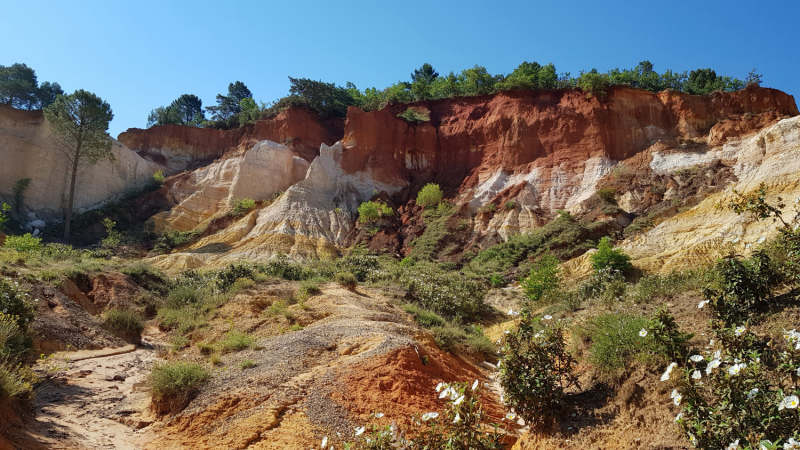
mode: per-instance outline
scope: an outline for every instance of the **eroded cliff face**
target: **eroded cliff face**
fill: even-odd
[[[59,148],[41,111],[22,111],[0,104],[0,197],[11,205],[13,197],[13,186],[18,179],[31,178],[29,186],[24,193],[24,212],[30,212],[34,217],[22,216],[33,223],[41,219],[47,222],[61,218],[68,193],[69,178],[66,158]],[[96,207],[129,191],[141,188],[152,179],[153,174],[164,167],[151,161],[147,161],[115,139],[112,144],[112,152],[116,161],[103,161],[93,165],[86,164],[81,170],[76,188],[75,211]],[[37,223],[39,229],[45,225]]]
[[[207,129],[174,125],[155,126],[148,129],[132,128],[120,134],[118,138],[122,143],[138,152],[146,158],[168,166],[171,173],[183,170],[195,161],[216,159],[233,150],[247,150],[259,141],[268,140],[286,145],[298,156],[310,162],[319,154],[319,148],[322,143],[332,145],[341,138],[344,124],[341,119],[321,119],[318,114],[300,108],[288,108],[273,119],[258,121],[254,124],[231,130]]]
[[[206,237],[188,251],[160,257],[159,265],[170,269],[221,265],[239,259],[266,259],[279,252],[301,259],[329,256],[367,236],[353,239],[357,205],[373,197],[388,198],[398,207],[410,202],[425,183],[434,182],[443,187],[446,197],[460,206],[472,233],[471,245],[486,246],[538,226],[553,217],[557,208],[582,213],[601,180],[607,179],[619,162],[636,160],[652,174],[714,161],[737,167],[737,177],[761,164],[751,153],[738,151],[735,144],[780,120],[799,114],[793,98],[779,91],[754,87],[737,92],[695,97],[675,92],[655,93],[615,86],[603,97],[589,97],[580,90],[506,92],[491,96],[451,99],[420,103],[411,106],[429,110],[431,121],[414,125],[396,116],[409,106],[397,105],[368,113],[351,107],[341,143],[329,148],[326,144],[303,180],[292,186],[276,202],[241,219],[230,228]],[[217,202],[215,207],[180,204],[176,209],[195,216],[219,214],[224,206],[230,206],[230,188],[217,183],[228,203]],[[408,217],[396,217],[392,230],[396,248],[406,247],[420,227],[403,227]],[[190,189],[201,191],[222,178],[213,176],[204,181],[198,176]],[[477,209],[490,203],[498,206],[512,201],[514,208]],[[173,225],[188,230],[197,220]],[[198,251],[218,243],[217,253]],[[637,205],[632,192],[627,205]]]

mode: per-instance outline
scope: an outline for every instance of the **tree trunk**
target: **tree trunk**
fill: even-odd
[[[81,144],[79,141],[76,146],[76,151],[73,160],[73,164],[71,176],[69,193],[65,224],[64,235],[65,241],[69,241],[70,235],[71,219],[73,208],[75,188],[80,157]]]

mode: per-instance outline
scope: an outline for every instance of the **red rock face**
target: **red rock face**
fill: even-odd
[[[163,164],[172,154],[188,156],[195,160],[220,158],[225,152],[238,149],[248,149],[261,140],[269,140],[287,145],[299,156],[311,162],[319,153],[320,143],[332,145],[343,136],[343,121],[339,119],[322,119],[315,113],[303,109],[289,108],[271,120],[263,120],[247,126],[231,130],[206,129],[173,125],[156,126],[145,130],[132,128],[120,134],[118,140],[128,147]]]
[[[670,91],[656,93],[619,86],[607,88],[607,95],[588,97],[582,90],[530,91],[510,91],[491,96],[468,97],[415,103],[430,110],[431,121],[415,126],[396,116],[408,107],[395,104],[382,110],[367,113],[350,107],[344,133],[342,167],[348,174],[368,170],[376,180],[397,185],[408,183],[410,187],[397,200],[404,202],[426,182],[436,182],[444,188],[446,195],[452,197],[501,169],[509,173],[527,173],[537,167],[542,169],[540,190],[546,190],[554,177],[553,171],[575,175],[582,174],[589,158],[603,157],[616,161],[624,160],[645,149],[659,138],[705,138],[713,126],[725,119],[749,114],[770,116],[744,120],[737,119],[729,126],[718,127],[717,137],[728,137],[749,131],[781,117],[797,115],[798,111],[793,97],[778,90],[753,87],[738,92],[696,96]]]

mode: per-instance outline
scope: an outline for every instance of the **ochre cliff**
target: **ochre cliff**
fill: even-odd
[[[311,162],[319,153],[319,146],[323,143],[331,145],[341,138],[343,130],[343,121],[339,119],[321,119],[318,114],[300,108],[289,108],[271,119],[258,121],[254,124],[231,130],[221,130],[171,125],[155,126],[148,129],[131,128],[119,135],[118,140],[147,158],[168,166],[171,171],[178,171],[186,168],[191,162],[199,160],[213,160],[232,150],[244,150],[263,140],[268,140],[286,145],[297,155]]]
[[[24,111],[0,104],[0,199],[13,205],[13,186],[16,181],[25,178],[31,178],[29,186],[24,192],[24,206],[21,211],[36,215],[21,217],[34,223],[41,219],[48,222],[62,218],[64,199],[68,192],[68,164],[41,111]],[[76,188],[75,209],[92,208],[123,194],[142,187],[151,180],[154,173],[164,167],[151,161],[147,161],[118,141],[112,141],[112,150],[115,161],[105,161],[83,167]]]
[[[409,106],[397,104],[372,113],[350,108],[341,144],[323,148],[304,180],[290,187],[278,201],[240,220],[232,228],[207,237],[193,247],[197,250],[216,243],[224,245],[219,253],[197,251],[160,257],[161,267],[197,267],[207,264],[215,266],[240,258],[265,259],[279,252],[301,259],[326,256],[354,242],[346,237],[354,230],[358,204],[378,195],[390,197],[395,207],[408,203],[425,183],[435,182],[444,188],[446,197],[460,205],[474,236],[472,243],[481,243],[480,236],[496,236],[483,242],[490,243],[536,227],[552,218],[558,208],[580,213],[599,185],[621,160],[641,159],[643,164],[663,160],[667,154],[683,168],[720,152],[731,153],[722,147],[798,113],[794,98],[777,90],[751,87],[739,92],[696,96],[667,91],[657,94],[625,87],[613,87],[603,96],[589,96],[579,90],[505,92],[491,96],[459,98],[417,103],[411,107],[430,111],[430,121],[414,125],[396,116]],[[179,205],[182,214],[208,217],[221,211],[219,207]],[[477,208],[499,201],[516,203],[517,207],[475,216]],[[198,191],[217,183],[230,207],[230,193],[212,178],[196,179]],[[741,160],[735,151],[724,160],[731,166]],[[403,236],[402,228],[396,239],[409,241],[416,236]],[[188,222],[179,229],[191,229]]]

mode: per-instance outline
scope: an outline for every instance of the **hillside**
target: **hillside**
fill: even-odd
[[[0,317],[0,448],[223,448],[304,449],[326,444],[370,449],[443,447],[446,435],[475,449],[627,448],[658,449],[718,448],[738,439],[754,448],[763,439],[799,439],[800,417],[791,402],[800,376],[800,344],[790,330],[800,325],[798,220],[800,216],[800,113],[792,95],[752,84],[739,91],[696,95],[675,91],[652,92],[615,84],[596,94],[579,89],[523,90],[395,104],[367,112],[351,105],[342,120],[291,105],[269,119],[227,130],[170,125],[128,130],[112,142],[115,159],[87,167],[78,191],[73,246],[57,238],[67,186],[57,145],[41,112],[0,108],[0,201],[9,204],[8,242],[0,248],[0,298],[5,309]],[[730,420],[718,398],[749,412]],[[23,200],[14,191],[15,181],[30,178]],[[426,205],[422,190],[443,194]]]

